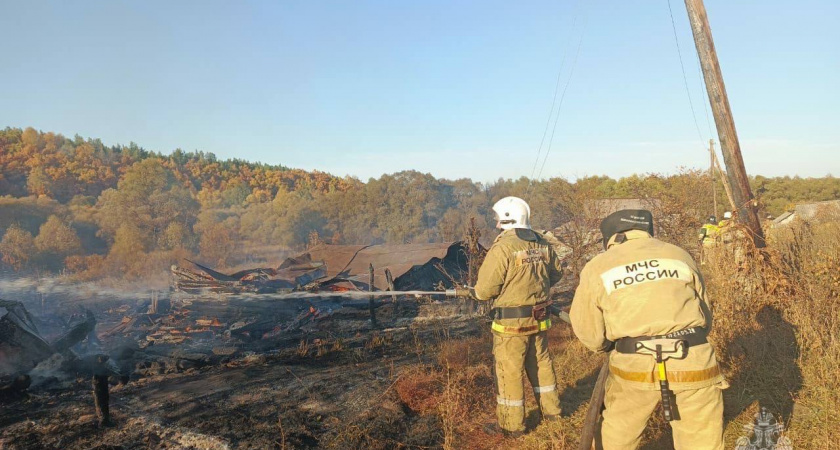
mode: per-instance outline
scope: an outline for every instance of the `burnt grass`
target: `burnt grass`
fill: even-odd
[[[3,401],[0,405],[0,449],[53,448],[57,449],[240,448],[423,448],[443,446],[444,438],[439,419],[434,415],[417,413],[402,403],[393,386],[407,368],[439,364],[437,354],[441,342],[482,336],[489,339],[484,319],[477,317],[465,318],[451,315],[403,327],[370,329],[339,337],[328,331],[302,336],[299,345],[241,356],[210,366],[134,379],[126,385],[114,385],[111,389],[111,412],[115,426],[99,428],[94,412],[90,379],[82,378],[60,388],[36,390]],[[387,307],[379,308],[384,326],[388,326]]]

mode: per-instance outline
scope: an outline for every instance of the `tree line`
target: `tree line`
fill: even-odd
[[[481,183],[466,179],[449,180],[414,171],[405,171],[367,180],[232,159],[219,161],[212,153],[175,151],[167,155],[146,150],[132,143],[127,146],[106,146],[97,139],[70,138],[32,129],[7,128],[0,131],[0,255],[5,268],[20,271],[66,272],[82,278],[120,277],[141,278],[163,270],[187,257],[220,267],[261,263],[276,264],[281,251],[297,251],[314,242],[351,243],[405,243],[461,240],[472,217],[488,240],[494,224],[490,206],[501,197],[517,194],[532,205],[534,227],[552,229],[584,213],[587,202],[601,198],[654,198],[681,216],[677,228],[693,233],[712,210],[712,179],[704,172],[690,170],[671,175],[646,174],[614,179],[599,175],[570,181],[561,178],[533,181],[524,177]],[[840,199],[840,182],[837,178],[757,177],[751,179],[767,213],[777,215],[796,202]],[[717,187],[718,204],[727,204],[722,187]]]

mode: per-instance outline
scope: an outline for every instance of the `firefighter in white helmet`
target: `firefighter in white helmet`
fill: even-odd
[[[561,278],[561,264],[551,245],[542,234],[532,230],[530,224],[530,208],[524,200],[516,197],[504,197],[493,206],[498,227],[502,230],[489,250],[479,271],[475,291],[476,298],[485,301],[495,299],[491,313],[493,317],[492,330],[494,337],[493,349],[497,387],[497,423],[490,426],[490,430],[516,436],[524,433],[524,394],[521,372],[525,372],[532,387],[544,419],[555,420],[559,418],[560,406],[554,369],[548,349],[547,330],[551,324],[548,316],[549,288]]]

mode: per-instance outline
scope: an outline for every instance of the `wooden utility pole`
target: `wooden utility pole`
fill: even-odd
[[[737,220],[749,228],[757,248],[765,245],[764,238],[756,210],[756,204],[750,188],[731,111],[704,4],[702,0],[685,0],[686,7],[705,82],[706,87],[716,126],[726,169],[726,175],[730,182],[737,211]]]

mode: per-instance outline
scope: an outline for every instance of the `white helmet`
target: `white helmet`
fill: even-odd
[[[530,229],[530,209],[528,204],[523,200],[517,197],[510,196],[501,199],[494,204],[492,209],[495,213],[497,221],[497,228],[504,230],[519,228]]]
[[[732,212],[730,211],[726,211],[724,214],[723,218],[726,220],[727,219],[731,219],[732,217]]]

